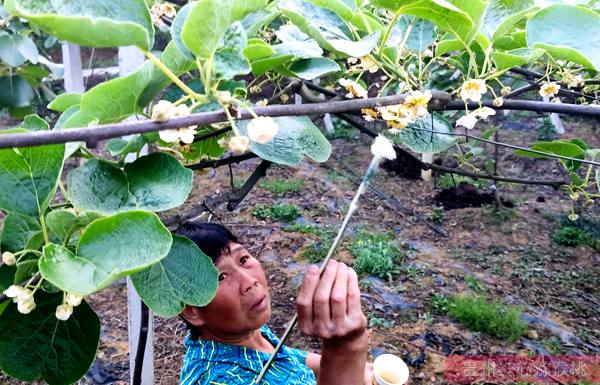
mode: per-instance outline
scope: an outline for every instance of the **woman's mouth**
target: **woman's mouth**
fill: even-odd
[[[259,311],[263,309],[266,305],[266,295],[264,295],[258,299],[250,308],[251,311]]]

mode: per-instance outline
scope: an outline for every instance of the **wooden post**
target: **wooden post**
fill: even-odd
[[[551,113],[550,116],[551,121],[554,127],[557,134],[561,135],[565,133],[565,129],[563,124],[558,114],[556,113]],[[549,97],[543,97],[543,101],[545,102],[549,102],[550,101]]]
[[[431,182],[432,178],[432,170],[422,170],[421,173],[421,177],[424,181],[429,182]],[[433,161],[433,153],[422,153],[421,158],[422,161],[426,163],[432,163]]]
[[[62,42],[62,60],[64,67],[64,83],[65,91],[69,93],[84,93],[84,87],[80,47],[75,44],[67,42]]]
[[[128,332],[129,338],[130,384],[132,384],[141,322],[141,300],[128,276],[127,281],[128,305]],[[119,71],[119,76],[125,76],[137,70],[143,63],[145,59],[145,55],[138,48],[131,46],[126,47],[119,47],[118,55]],[[153,350],[153,314],[149,313],[148,334],[144,354],[141,381],[142,385],[154,385]],[[136,158],[136,154],[128,154],[125,159],[126,162],[133,162]],[[141,155],[146,155],[149,151],[145,145],[140,152]],[[122,138],[128,140],[130,136]]]

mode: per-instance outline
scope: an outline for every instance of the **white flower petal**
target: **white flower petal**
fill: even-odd
[[[166,129],[168,130],[163,130],[159,131],[159,136],[162,141],[169,143],[174,143],[179,141],[179,138],[177,129]]]
[[[388,139],[382,135],[378,135],[371,146],[371,151],[374,156],[378,156],[382,158],[392,160],[396,158],[396,153],[393,147],[393,143]]]

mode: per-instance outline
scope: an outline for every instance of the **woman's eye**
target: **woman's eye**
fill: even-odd
[[[245,256],[240,259],[240,264],[244,265],[243,264],[250,258],[247,256]]]
[[[224,273],[220,273],[218,276],[218,280],[221,281],[225,278],[225,274]]]

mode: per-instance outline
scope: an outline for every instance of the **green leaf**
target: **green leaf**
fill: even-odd
[[[147,142],[144,136],[139,134],[137,134],[132,136],[129,140],[125,140],[120,138],[115,138],[108,140],[104,148],[109,152],[111,156],[124,156],[130,153],[136,153],[140,151],[144,146]]]
[[[0,267],[0,292],[2,292],[8,288],[9,286],[13,285],[15,280],[16,266],[10,266],[3,264]]]
[[[505,52],[492,52],[491,56],[497,70],[502,70],[525,65],[534,62],[544,55],[545,51],[542,49],[537,48],[533,49],[527,48],[521,48]]]
[[[16,213],[9,213],[5,218],[0,241],[0,250],[15,252],[27,249],[37,250],[43,244],[43,236],[40,223],[38,218]]]
[[[252,69],[252,73],[256,76],[261,75],[270,70],[274,69],[283,65],[296,57],[293,55],[278,55],[256,60],[251,63]]]
[[[463,9],[455,5],[454,1],[436,0],[371,0],[370,2],[376,6],[387,9],[397,14],[403,14],[416,16],[434,23],[438,28],[451,33],[461,40],[465,44],[469,44],[475,34],[473,30],[475,26],[473,18]],[[469,9],[478,7],[481,1],[477,0],[469,0],[472,4],[468,6]]]
[[[50,103],[49,103],[47,107],[52,110],[60,112],[64,112],[68,109],[73,106],[81,104],[82,94],[78,93],[65,93],[60,95],[59,95]]]
[[[86,373],[95,358],[100,335],[100,320],[85,301],[73,309],[73,313],[67,321],[60,321],[54,316],[56,307],[62,303],[63,294],[47,294],[40,290],[35,294],[36,308],[27,316],[18,312],[15,304],[10,303],[0,315],[0,367],[7,375],[29,382],[40,378],[50,385],[65,385],[74,383]]]
[[[287,24],[280,27],[278,31],[275,32],[276,35],[283,43],[273,46],[278,55],[293,55],[298,58],[302,58],[319,57],[323,54],[323,50],[319,46],[317,42],[294,25],[290,24]]]
[[[0,76],[0,107],[25,107],[30,105],[33,98],[33,91],[30,85],[21,76],[16,75],[12,76]]]
[[[418,53],[422,52],[434,43],[436,39],[435,27],[431,22],[406,15],[401,15],[396,20],[393,26],[389,37],[386,43],[386,47],[397,47],[404,39],[409,27],[411,28],[406,43],[405,47],[414,52]]]
[[[46,225],[49,231],[49,236],[52,242],[61,243],[66,237],[71,235],[77,226],[77,216],[72,209],[60,209],[49,212],[46,216]]]
[[[200,0],[195,3],[189,13],[181,32],[182,39],[187,48],[188,48],[199,57],[206,59],[210,57],[213,53],[221,44],[222,38],[226,31],[234,22],[242,19],[250,13],[266,7],[266,0]]]
[[[534,5],[534,0],[491,0],[485,9],[484,19],[481,30],[488,38],[493,41],[507,32],[526,16],[532,9]]]
[[[132,163],[128,163],[123,170],[105,161],[97,159],[91,159],[82,166],[71,171],[67,178],[69,193],[72,202],[75,207],[91,210],[106,214],[129,210],[144,209],[154,211],[162,211],[177,207],[187,199],[192,187],[193,172],[182,166],[180,162],[171,156],[163,153],[154,153],[139,158]]]
[[[0,208],[10,212],[14,212],[32,216],[37,216],[45,210],[54,194],[62,168],[65,148],[64,144],[58,144],[16,149],[6,149],[0,150]]]
[[[328,9],[333,11],[346,20],[349,21],[354,17],[354,13],[357,9],[356,4],[353,0],[308,0],[311,2],[320,7]]]
[[[211,259],[202,252],[195,243],[185,237],[174,235],[172,245],[168,255],[163,259],[147,269],[131,275],[132,283],[142,299],[152,311],[163,317],[172,317],[180,313],[185,305],[204,306],[212,300],[218,287],[218,273]]]
[[[49,130],[49,124],[43,119],[37,115],[31,114],[33,115],[27,115],[18,127],[25,129],[29,131],[45,131]]]
[[[216,80],[225,80],[232,79],[238,75],[244,75],[252,71],[250,64],[244,55],[242,51],[234,48],[223,48],[217,50],[214,57],[213,66],[213,72]]]
[[[600,70],[600,43],[597,38],[600,34],[600,15],[593,11],[581,7],[565,5],[554,5],[536,13],[527,23],[527,46],[546,49],[555,59],[561,59],[573,62],[595,70]]]
[[[147,61],[136,71],[128,76],[116,78],[100,84],[83,94],[78,111],[72,112],[71,116],[65,120],[62,126],[64,128],[84,127],[91,123],[106,124],[120,121],[134,114],[141,113],[144,107],[166,87],[171,84],[171,80],[151,62]],[[193,62],[186,60],[172,42],[166,47],[160,59],[175,75],[180,75],[192,68]],[[66,111],[74,111],[70,109]]]
[[[440,114],[435,113],[430,116],[422,118],[402,129],[400,133],[392,136],[394,142],[405,145],[415,152],[422,153],[439,153],[445,151],[456,143],[457,139],[453,136],[441,134],[444,133],[453,133],[452,125]],[[432,130],[441,133],[430,133]]]
[[[154,32],[148,7],[144,0],[128,0],[124,2],[116,2],[109,0],[86,0],[64,1],[40,0],[6,0],[3,5],[9,13],[25,18],[31,23],[60,39],[67,40],[84,46],[101,47],[113,47],[133,45],[148,51],[153,45],[153,38]]]
[[[449,52],[457,51],[461,51],[464,47],[461,41],[454,39],[446,39],[448,40],[443,40],[439,42],[436,46],[435,53],[437,57],[439,57]]]
[[[354,41],[350,29],[343,19],[334,12],[328,9],[322,8],[310,2],[302,0],[281,0],[278,5],[281,10],[300,30],[313,38],[318,42],[320,46],[328,50],[355,57],[361,57],[366,55],[372,51],[376,45],[379,39],[380,31],[376,31],[358,41]]]
[[[14,283],[16,284],[23,283],[27,281],[32,277],[39,271],[38,266],[38,256],[32,253],[27,253],[22,256],[16,265],[16,270],[14,278]]]
[[[191,10],[195,3],[188,3],[180,9],[173,21],[171,28],[171,32],[172,40],[175,45],[183,57],[184,57],[188,60],[194,60],[194,56],[192,52],[186,47],[181,37],[183,26]]]
[[[286,69],[290,73],[299,78],[306,80],[311,80],[333,72],[341,71],[340,66],[334,61],[329,58],[320,58],[300,59],[290,64]]]
[[[10,34],[4,32],[0,37],[0,59],[5,63],[12,67],[17,67],[21,65],[25,62],[25,58],[21,55],[17,49],[15,40],[18,35]]]
[[[265,8],[263,8],[248,14],[240,21],[245,29],[248,36],[255,36],[260,29],[264,26],[270,24],[278,15],[278,13]]]
[[[295,165],[301,162],[303,154],[318,162],[323,162],[327,160],[331,153],[331,145],[317,127],[312,122],[307,116],[299,116],[297,117],[280,117],[274,118],[279,128],[276,136],[270,141],[264,144],[253,142],[251,144],[251,149],[255,154],[264,159],[277,163],[287,165]],[[238,129],[242,135],[247,135],[247,125],[249,121],[239,121]]]
[[[116,279],[144,269],[165,257],[171,247],[172,239],[170,232],[161,223],[156,214],[140,211],[130,211],[99,219],[91,223],[85,230],[79,239],[76,254],[61,246],[51,243],[44,247],[43,256],[39,261],[39,268],[43,278],[63,290],[81,295],[88,295],[107,286]]]
[[[547,153],[574,158],[584,159],[585,155],[585,150],[580,147],[579,145],[571,142],[560,140],[556,140],[551,142],[537,142],[531,145],[531,149]],[[518,156],[537,158],[547,158],[552,159],[552,155],[545,155],[531,152],[524,150],[518,150],[514,152]],[[560,162],[569,170],[574,172],[581,166],[581,162],[577,162],[573,161],[560,159]]]
[[[264,58],[271,56],[275,54],[275,50],[271,46],[266,43],[261,41],[259,44],[258,42],[251,44],[247,45],[243,52],[247,59],[251,61]]]

